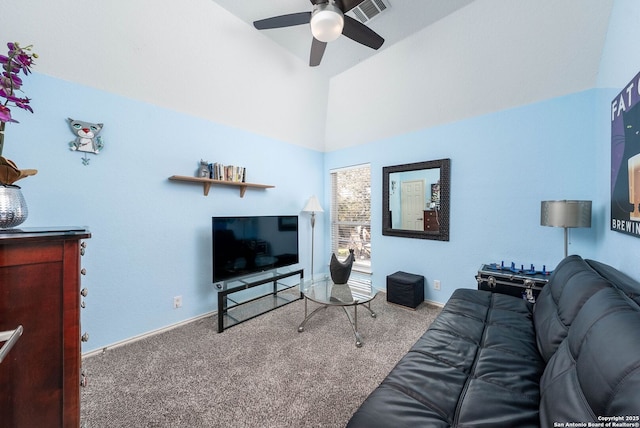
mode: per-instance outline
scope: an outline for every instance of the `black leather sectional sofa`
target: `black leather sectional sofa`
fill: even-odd
[[[472,289],[459,289],[455,291],[435,321],[376,389],[370,395],[352,417],[347,427],[474,427],[567,427],[572,426],[635,427],[640,425],[640,284],[612,267],[576,256],[569,256],[558,265],[534,305],[515,297]]]

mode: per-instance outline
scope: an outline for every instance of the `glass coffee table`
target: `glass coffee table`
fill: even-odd
[[[303,332],[306,324],[318,311],[325,309],[331,306],[342,307],[346,315],[353,330],[356,340],[356,346],[361,347],[363,343],[362,338],[358,330],[358,307],[362,306],[369,311],[371,317],[375,318],[376,314],[371,310],[370,303],[377,295],[377,290],[372,288],[368,290],[349,284],[334,284],[329,275],[322,275],[310,280],[304,281],[301,285],[301,293],[303,294],[305,302],[305,317],[298,328],[298,332]],[[308,313],[308,301],[310,300],[322,305],[318,307],[310,313]],[[350,306],[354,307],[354,313],[353,318],[347,309]]]

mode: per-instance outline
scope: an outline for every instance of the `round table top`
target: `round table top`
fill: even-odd
[[[320,275],[311,280],[304,281],[301,287],[301,291],[305,297],[315,302],[326,305],[341,306],[346,306],[357,305],[369,302],[376,296],[377,290],[373,288],[367,289],[350,284],[335,284],[328,275]]]

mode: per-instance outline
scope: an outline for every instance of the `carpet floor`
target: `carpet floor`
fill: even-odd
[[[85,358],[82,363],[89,380],[87,386],[81,389],[81,424],[82,428],[190,427],[344,427],[355,410],[423,333],[441,309],[424,303],[415,311],[387,303],[385,293],[380,293],[370,306],[378,315],[373,319],[365,309],[358,310],[358,325],[364,344],[360,349],[356,347],[353,332],[342,309],[334,307],[319,311],[306,325],[303,333],[296,330],[304,316],[304,302],[298,301],[217,334],[215,317],[205,318],[157,335]],[[318,306],[309,301],[309,311]]]

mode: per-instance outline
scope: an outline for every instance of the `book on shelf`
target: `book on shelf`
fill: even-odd
[[[246,168],[238,166],[230,165],[225,165],[215,162],[217,163],[209,164],[210,176],[211,179],[222,181],[241,182],[246,182]]]

